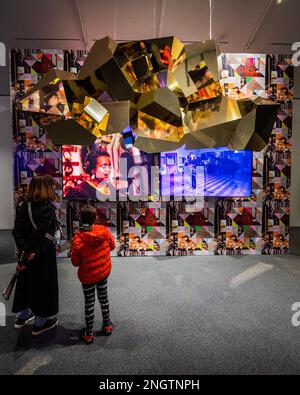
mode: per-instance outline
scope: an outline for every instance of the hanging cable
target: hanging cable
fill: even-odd
[[[262,24],[270,10],[273,5],[275,4],[273,0],[269,0],[269,2],[266,7],[264,12],[260,18],[248,41],[245,46],[245,50],[248,51],[254,39]]]
[[[114,40],[118,39],[117,38],[117,0],[115,0],[115,4],[114,17]]]
[[[167,0],[162,0],[161,14],[160,21],[159,37],[163,36],[162,35],[162,31],[163,27],[164,17],[165,13],[166,5]]]
[[[153,0],[153,16],[154,20],[153,25],[154,38],[156,38],[156,0]]]
[[[75,2],[79,19],[81,27],[82,35],[85,47],[85,50],[88,51],[88,43],[87,39],[84,25],[80,8],[78,0],[75,0]]]
[[[215,4],[215,1],[213,0],[209,0],[209,6],[210,14],[209,31],[209,37],[211,41],[212,38],[212,24],[213,12]]]

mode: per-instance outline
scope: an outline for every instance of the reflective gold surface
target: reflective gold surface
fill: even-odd
[[[241,119],[241,114],[238,105],[236,101],[226,96],[222,96],[215,99],[205,101],[205,102],[196,103],[196,106],[192,110],[188,110],[184,118],[185,132],[186,134],[195,132],[212,127],[217,125],[221,125],[229,122]]]
[[[159,152],[173,150],[184,144],[191,149],[227,146],[234,150],[250,149],[261,150],[268,143],[278,110],[279,106],[272,102],[255,96],[247,97],[239,95],[227,97],[220,83],[219,49],[215,40],[208,40],[184,46],[182,42],[174,36],[145,40],[132,41],[118,44],[111,37],[105,37],[95,42],[82,67],[77,76],[71,73],[57,70],[52,70],[43,76],[36,86],[27,93],[17,104],[18,109],[38,114],[45,119],[46,129],[54,143],[79,144],[92,141],[96,137],[121,132],[129,126],[133,129],[137,137],[134,146],[148,152]]]
[[[102,103],[103,107],[105,107],[109,114],[109,118],[106,130],[104,134],[121,133],[125,129],[132,123],[130,118],[134,116],[135,112],[134,107],[130,101],[123,101],[121,102],[114,102]]]
[[[139,149],[145,152],[149,153],[153,153],[171,151],[175,150],[179,148],[183,145],[183,143],[179,143],[167,141],[141,137],[137,137],[134,146]]]
[[[184,136],[184,132],[183,127],[176,127],[168,123],[161,121],[161,120],[139,111],[138,114],[138,136],[145,137],[158,140],[158,141],[163,140],[174,142],[180,142]]]

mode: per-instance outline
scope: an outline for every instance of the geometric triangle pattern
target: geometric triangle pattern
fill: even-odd
[[[286,254],[289,250],[289,217],[291,170],[292,103],[293,95],[293,69],[290,56],[268,55],[238,55],[226,54],[222,56],[223,72],[223,88],[226,94],[235,98],[243,98],[249,94],[251,90],[254,95],[274,100],[281,105],[269,143],[263,151],[254,154],[253,161],[252,198],[247,200],[220,199],[216,211],[216,223],[220,224],[217,230],[217,241],[215,253],[231,255],[248,254]],[[266,62],[269,64],[268,73],[264,71]]]
[[[167,212],[166,207],[166,203],[149,202],[143,203],[135,203],[128,202],[120,204],[122,208],[121,219],[121,229],[118,248],[118,255],[123,256],[139,256],[166,255],[167,242],[166,231],[166,218]]]
[[[294,71],[290,56],[238,54],[224,54],[221,56],[222,72],[221,87],[225,95],[236,100],[248,98],[252,100],[270,99],[279,103],[280,107],[268,145],[264,150],[253,154],[252,181],[252,197],[247,199],[228,199],[206,198],[201,203],[167,202],[118,203],[104,202],[91,204],[96,206],[100,223],[107,225],[116,239],[117,245],[113,255],[126,256],[136,256],[167,255],[171,256],[208,255],[285,254],[289,252],[289,233],[291,178],[291,162],[293,107],[292,103],[293,95]],[[58,200],[56,204],[57,213],[66,226],[63,230],[62,249],[59,256],[67,256],[69,252],[70,240],[79,225],[79,212],[82,202],[63,200],[62,155],[60,148],[53,144],[45,132],[45,123],[53,118],[67,113],[65,93],[59,81],[54,81],[53,87],[61,102],[58,108],[45,108],[48,113],[42,116],[37,112],[31,118],[25,110],[13,114],[15,202],[24,199],[28,182],[36,174],[52,174],[57,188]],[[74,51],[51,50],[39,51],[22,49],[11,51],[12,70],[11,81],[11,90],[12,100],[18,100],[40,81],[41,77],[53,69],[75,73],[80,70],[87,54],[83,51]],[[41,98],[32,97],[27,105],[35,106]],[[195,73],[200,71],[195,69],[191,74]]]
[[[14,123],[13,131],[14,141],[14,172],[16,203],[24,198],[28,184],[33,176],[37,174],[51,174],[54,178],[58,200],[56,204],[57,213],[61,220],[67,225],[63,230],[61,249],[59,256],[67,257],[70,247],[70,239],[74,228],[73,223],[69,221],[70,217],[69,213],[74,211],[68,211],[66,201],[62,199],[62,169],[61,150],[50,141],[45,132],[43,122],[47,122],[47,117],[59,116],[60,113],[65,114],[67,111],[65,102],[63,87],[55,80],[53,86],[53,91],[60,99],[61,105],[45,108],[46,116],[43,112],[43,121],[38,113],[32,117],[25,111],[17,111]],[[17,100],[21,98],[35,86],[44,75],[54,68],[59,72],[64,70],[66,60],[66,51],[58,50],[43,50],[39,51],[23,50],[11,50],[11,62],[16,66],[11,76],[11,94],[12,100]],[[76,64],[76,57],[81,51],[68,52],[68,60],[70,67]],[[33,97],[27,102],[28,106],[39,106],[41,102],[39,101],[40,97]],[[58,103],[49,103],[55,105]]]
[[[174,202],[171,215],[172,215],[172,225],[169,238],[169,247],[166,255],[176,256],[197,255],[214,255],[215,234],[214,227],[214,218],[215,204],[213,199],[204,199],[203,203],[200,207],[196,203],[178,202]]]

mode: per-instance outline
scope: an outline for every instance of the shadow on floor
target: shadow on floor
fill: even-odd
[[[56,345],[65,346],[73,346],[82,343],[82,340],[79,338],[80,330],[68,329],[59,325],[54,329],[35,337],[31,333],[34,325],[26,325],[23,329],[19,330],[14,329],[15,317],[7,317],[6,327],[0,327],[0,338],[5,340],[1,348],[1,354],[13,351],[24,351],[32,349],[32,348],[39,349]]]
[[[76,345],[84,344],[79,335],[82,333],[82,329],[69,329],[61,325],[59,325],[55,328],[38,336],[32,336],[33,325],[26,325],[23,329],[19,330],[14,329],[15,317],[8,317],[7,322],[5,327],[0,327],[0,338],[5,339],[4,348],[1,349],[1,354],[13,351],[15,352],[22,351],[27,351],[33,349],[41,349],[46,347],[61,346],[68,347]],[[95,337],[107,337],[107,335],[102,331],[95,331]],[[70,324],[70,326],[74,326],[74,324]]]
[[[74,330],[68,329],[62,326],[58,326],[55,328],[36,337],[32,336],[32,326],[27,326],[21,330],[18,336],[14,351],[27,350],[34,348],[39,349],[56,345],[63,346],[67,347],[76,345],[82,343],[79,337],[80,330]]]

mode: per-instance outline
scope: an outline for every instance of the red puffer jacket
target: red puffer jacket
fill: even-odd
[[[71,251],[71,259],[74,266],[79,267],[78,272],[79,280],[84,284],[93,284],[108,277],[111,271],[111,260],[110,251],[115,248],[115,241],[113,236],[105,226],[99,225],[94,225],[90,231],[80,231],[74,236]]]

